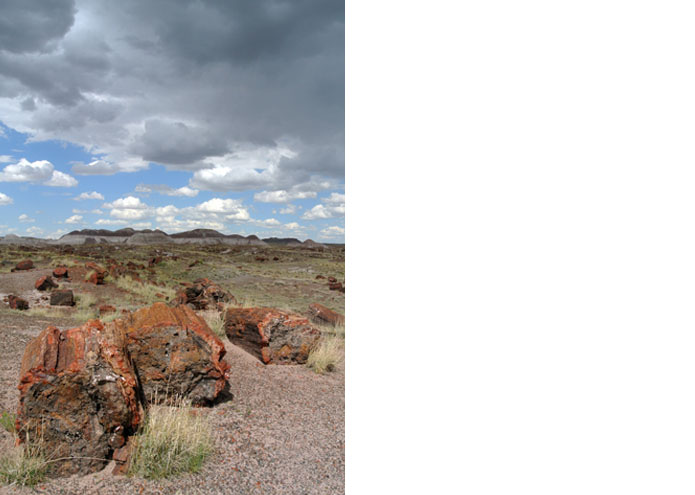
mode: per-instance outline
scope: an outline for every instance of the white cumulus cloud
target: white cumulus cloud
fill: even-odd
[[[73,215],[65,220],[65,223],[68,224],[75,224],[80,223],[83,221],[83,217],[80,215]]]
[[[65,173],[55,170],[53,164],[46,160],[39,160],[31,162],[22,157],[17,163],[8,165],[0,172],[0,182],[21,182],[40,183],[44,185],[56,187],[72,187],[78,184],[77,180]]]
[[[104,196],[101,194],[95,191],[91,192],[84,192],[74,198],[76,201],[92,199],[100,200],[104,200]]]
[[[5,194],[1,193],[0,194],[0,205],[8,205],[13,203],[13,199]]]

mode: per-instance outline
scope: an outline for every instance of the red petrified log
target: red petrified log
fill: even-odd
[[[90,473],[103,469],[113,450],[122,446],[137,429],[143,416],[137,396],[137,378],[127,352],[124,333],[112,323],[105,326],[97,320],[91,320],[82,326],[62,331],[50,326],[27,345],[22,361],[19,386],[20,396],[16,425],[20,442],[41,440],[45,449],[55,461],[48,464],[51,474],[59,476]]]
[[[271,308],[231,308],[226,312],[225,323],[225,331],[230,341],[256,357],[266,364],[278,364],[305,363],[310,352],[320,337],[320,331],[311,325],[306,317],[299,315]]]
[[[140,379],[145,398],[150,401],[167,402],[176,395],[189,399],[195,405],[210,405],[227,386],[229,364],[222,360],[226,352],[223,343],[217,338],[204,321],[189,308],[184,306],[170,307],[160,302],[149,307],[141,309],[116,323],[125,330],[128,341],[128,349]]]

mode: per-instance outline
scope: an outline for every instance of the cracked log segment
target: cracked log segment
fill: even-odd
[[[49,327],[27,344],[22,361],[19,386],[20,396],[16,424],[20,443],[40,441],[44,452],[49,459],[49,474],[56,477],[90,473],[104,469],[114,450],[123,446],[130,435],[135,433],[143,417],[143,413],[137,394],[137,379],[126,348],[125,335],[112,324],[105,325],[97,320],[92,320],[79,327],[61,331],[55,327]]]
[[[140,381],[144,397],[148,402],[171,403],[177,396],[190,400],[193,405],[211,405],[221,392],[228,387],[229,364],[222,360],[226,352],[223,343],[213,333],[203,319],[186,306],[170,307],[163,303],[156,303],[114,322],[125,331],[127,338],[127,346]]]
[[[309,354],[320,338],[320,330],[311,325],[308,319],[300,315],[271,308],[229,308],[225,316],[225,331],[230,341],[266,364],[290,364],[295,363],[302,364],[306,362]]]

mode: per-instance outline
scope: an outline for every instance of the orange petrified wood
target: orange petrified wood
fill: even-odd
[[[226,311],[225,324],[225,330],[230,341],[256,357],[266,364],[278,364],[305,363],[310,352],[316,344],[320,337],[320,331],[311,325],[307,318],[296,314],[271,308],[231,308]]]
[[[149,401],[165,402],[176,396],[187,398],[195,405],[210,405],[228,385],[229,364],[222,360],[226,352],[223,343],[217,338],[204,321],[189,308],[184,306],[170,307],[163,303],[156,303],[151,306],[139,310],[116,323],[124,329],[128,342],[127,346],[139,377],[145,398]]]
[[[123,446],[129,436],[135,433],[143,418],[143,413],[137,395],[138,383],[133,366],[128,356],[124,333],[113,324],[103,325],[99,320],[92,320],[79,327],[61,331],[54,327],[48,327],[27,345],[22,361],[19,386],[20,396],[16,425],[20,443],[40,439],[53,459],[59,459],[49,465],[50,473],[60,476],[91,473],[102,469],[111,457],[113,451]]]

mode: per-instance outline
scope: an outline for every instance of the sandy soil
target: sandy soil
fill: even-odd
[[[154,481],[110,475],[111,467],[89,476],[51,480],[32,489],[17,487],[0,487],[0,493],[101,494],[344,494],[345,452],[344,407],[344,367],[328,375],[318,375],[304,366],[265,366],[243,351],[225,341],[228,353],[226,357],[231,366],[230,388],[233,399],[201,411],[209,416],[215,431],[216,451],[200,473],[162,481]],[[0,349],[0,409],[15,411],[18,398],[17,383],[21,359],[26,343],[50,324],[62,329],[75,326],[75,322],[65,319],[31,316],[3,308],[0,312],[0,333],[3,337]],[[48,270],[34,270],[24,273],[0,274],[0,294],[34,295],[33,282]],[[11,445],[12,436],[0,428],[0,449],[4,450]]]

